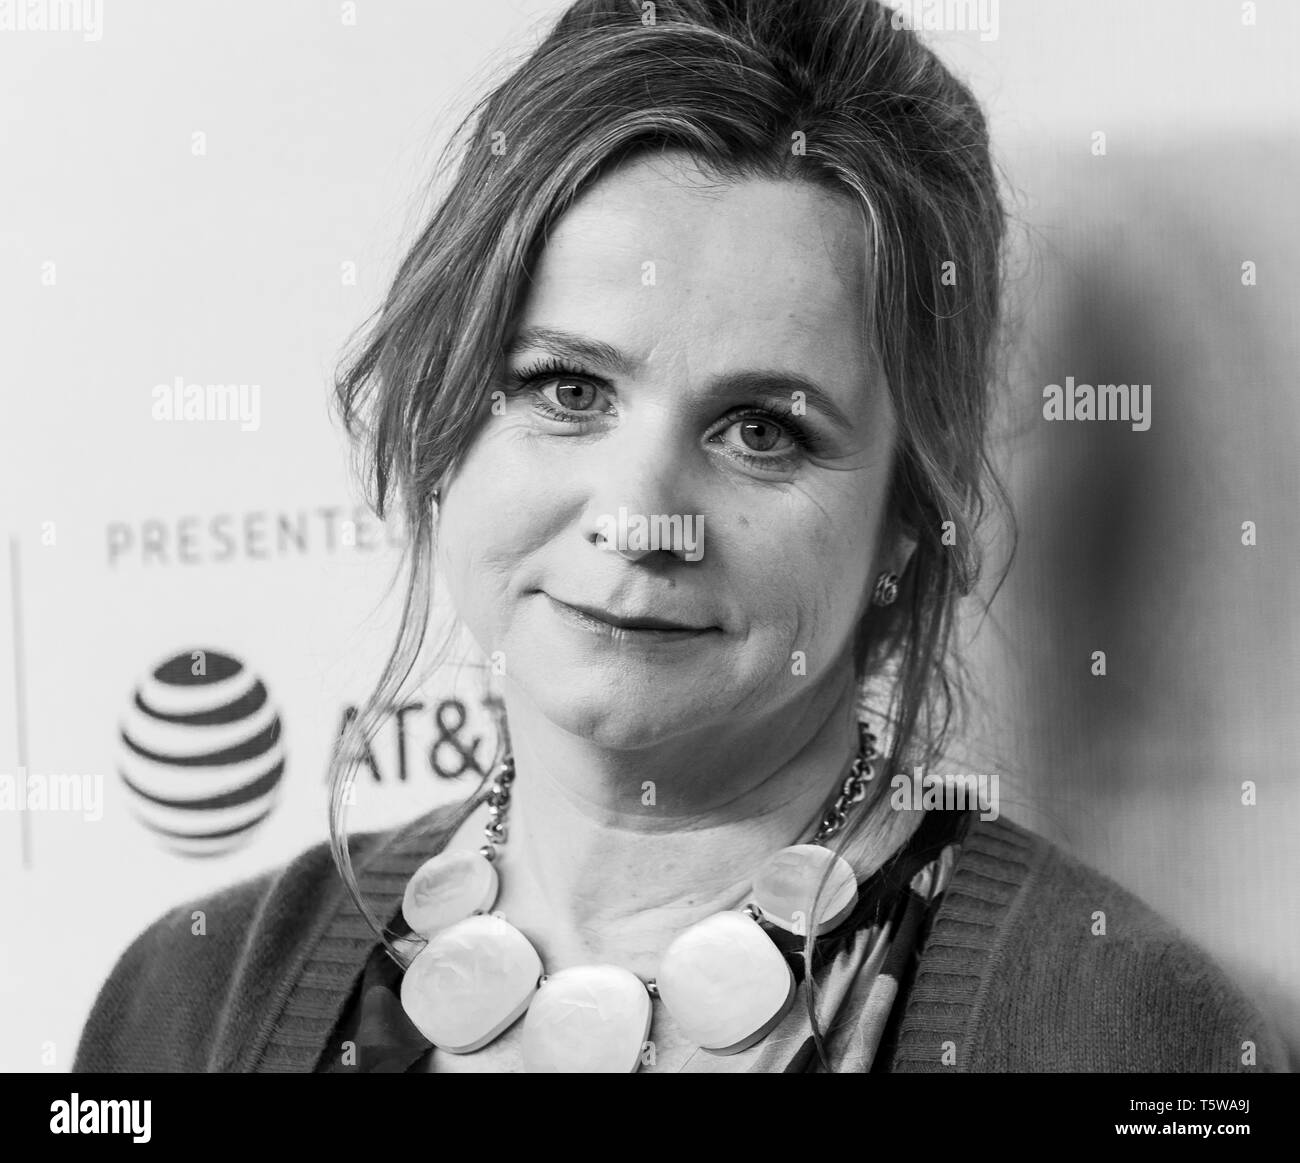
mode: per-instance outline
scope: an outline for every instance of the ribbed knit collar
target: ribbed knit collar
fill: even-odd
[[[891,1069],[903,1072],[962,1069],[969,1057],[969,1044],[992,972],[996,970],[1012,912],[1023,894],[1018,892],[1036,870],[1042,854],[1027,833],[1005,821],[975,822],[964,840],[961,855],[932,922],[929,937],[906,1002]],[[336,873],[331,879],[315,923],[290,960],[272,970],[277,986],[256,1029],[242,1028],[239,1044],[218,1044],[211,1068],[227,1072],[298,1073],[314,1071],[376,940]],[[375,915],[386,921],[396,912],[410,877],[424,860],[437,853],[481,797],[439,809],[383,837],[356,864],[358,888]],[[952,1041],[956,1061],[944,1064],[944,1042]]]
[[[1024,891],[1038,875],[1049,848],[1028,832],[1003,818],[992,821],[976,821],[968,832],[956,868],[936,912],[906,1002],[890,1068],[892,1072],[966,1072],[978,1049],[973,1043],[983,1030],[982,1013],[990,985],[1003,974],[1006,942],[1028,893]]]
[[[229,1049],[240,1060],[233,1072],[298,1073],[314,1071],[377,938],[336,872],[329,879],[328,896],[310,936],[296,952],[292,962],[283,968],[285,996],[282,1007],[270,1014],[254,1043]],[[423,862],[438,853],[466,816],[474,811],[488,790],[484,789],[463,803],[443,806],[390,833],[374,836],[375,846],[353,862],[359,892],[375,915],[385,923],[399,907],[408,881]]]

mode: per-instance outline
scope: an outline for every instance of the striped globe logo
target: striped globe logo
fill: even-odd
[[[132,798],[133,812],[164,846],[179,854],[196,857],[222,855],[246,843],[275,806],[285,765],[280,719],[261,680],[237,659],[215,650],[194,648],[166,660],[138,685],[120,727],[120,775]]]

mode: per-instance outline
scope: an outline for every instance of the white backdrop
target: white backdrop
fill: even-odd
[[[0,997],[5,1011],[0,1070],[66,1070],[95,990],[130,937],[172,904],[281,862],[326,835],[323,772],[344,711],[364,697],[391,642],[397,604],[387,591],[402,534],[364,517],[343,441],[326,408],[330,377],[345,340],[375,306],[417,220],[436,142],[471,98],[562,4],[485,0],[474,4],[319,0],[107,3],[98,40],[71,32],[1,31],[0,327],[0,529],[7,541],[0,585],[0,773],[62,773],[103,791],[101,809],[0,811]],[[1166,146],[1232,138],[1243,125],[1262,140],[1294,140],[1298,112],[1292,72],[1300,18],[1294,5],[1260,4],[1261,29],[1242,29],[1236,3],[1001,3],[996,40],[958,31],[934,39],[988,101],[1003,163],[1032,200],[1022,210],[1046,242],[1050,286],[1033,326],[1036,386],[1071,369],[1042,355],[1060,341],[1076,260],[1106,223],[1075,214],[1076,198],[1133,209],[1086,186],[1079,137],[1101,126],[1129,146],[1129,167]],[[1231,966],[1300,1042],[1293,729],[1279,726],[1250,762],[1276,775],[1268,818],[1226,831],[1202,805],[1218,794],[1202,785],[1171,815],[1167,787],[1129,789],[1106,809],[1094,801],[1054,835],[1151,899]],[[238,849],[205,858],[174,853],[136,816],[142,800],[123,783],[123,730],[148,733],[131,711],[135,691],[195,710],[193,693],[160,691],[145,680],[162,662],[227,654],[263,683],[280,728],[284,776],[254,807],[267,813]],[[466,790],[455,747],[429,755],[443,725],[468,717],[452,737],[486,762],[494,741],[473,668],[443,681],[384,731],[352,817],[354,830],[399,821]],[[1066,745],[1021,732],[1022,693],[1036,688],[1032,647],[983,649],[995,746],[1027,768]],[[155,420],[155,387],[182,384],[258,385],[256,423]],[[1300,681],[1293,616],[1260,649],[1272,650],[1270,680],[1292,706]],[[1053,472],[1042,432],[1013,476],[1021,500],[1033,500]],[[1049,831],[1064,770],[1058,762],[1016,813]],[[195,794],[194,771],[154,761],[136,777],[163,797]],[[1275,270],[1265,300],[1274,319],[1294,318],[1295,274]],[[1283,227],[1295,166],[1280,188],[1242,214]],[[1029,545],[1013,578],[1030,597],[1043,571]],[[1274,367],[1295,367],[1295,336],[1277,323]],[[1190,847],[1224,834],[1204,876]],[[190,746],[184,726],[156,738],[168,755]],[[1296,518],[1278,509],[1273,536],[1293,536]],[[1264,568],[1294,577],[1294,559],[1275,554]],[[1269,591],[1293,612],[1293,582]],[[1266,429],[1297,420],[1292,403]],[[254,737],[234,723],[229,741]]]

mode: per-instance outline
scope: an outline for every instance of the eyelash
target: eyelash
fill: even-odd
[[[547,357],[521,369],[510,371],[507,376],[516,391],[531,390],[535,393],[534,406],[545,415],[558,422],[581,425],[585,419],[575,419],[573,414],[560,411],[551,401],[541,394],[539,383],[558,378],[568,378],[585,381],[598,389],[607,386],[606,382],[557,357]],[[793,412],[784,411],[778,406],[764,407],[738,407],[725,415],[723,431],[740,419],[756,418],[777,424],[795,443],[798,450],[805,453],[815,451],[817,441],[795,418]],[[759,467],[783,466],[797,455],[791,451],[777,457],[735,450],[730,454],[745,463]]]

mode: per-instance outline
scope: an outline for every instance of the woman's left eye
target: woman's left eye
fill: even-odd
[[[771,454],[771,459],[779,459],[797,450],[801,446],[797,435],[781,422],[760,412],[750,412],[730,422],[724,432],[736,431],[736,443],[743,446],[742,451],[748,455],[757,454]],[[784,436],[785,444],[780,443]]]
[[[728,456],[750,467],[761,469],[787,471],[807,456],[816,452],[818,446],[815,439],[794,416],[775,409],[753,406],[736,409],[723,419],[723,426],[712,440],[727,434],[735,434],[725,442],[729,447]]]

